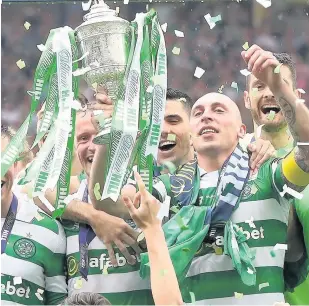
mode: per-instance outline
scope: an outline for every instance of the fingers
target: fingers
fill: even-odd
[[[100,104],[104,104],[111,105],[113,104],[111,99],[104,93],[102,93],[98,92],[96,95],[96,101]]]
[[[111,264],[115,267],[119,266],[118,265],[115,255],[114,250],[111,244],[110,243],[106,243],[105,245],[108,252]]]
[[[133,204],[135,208],[138,208],[140,206],[141,200],[141,194],[139,190],[134,197]]]
[[[274,59],[273,54],[270,52],[262,52],[258,55],[260,56],[255,60],[252,70],[252,73],[260,72],[262,68],[262,65],[265,64],[266,61],[271,62],[273,61]],[[269,66],[267,65],[266,65],[265,68]],[[272,60],[272,61],[268,61],[268,60]]]
[[[129,197],[125,196],[121,197],[123,198],[123,201],[125,205],[128,209],[131,216],[133,219],[133,216],[135,216],[136,209],[132,202],[132,201]]]
[[[247,62],[256,51],[259,50],[263,51],[263,49],[262,49],[257,45],[253,44],[255,45],[253,45],[246,51],[244,51],[244,52],[245,61]]]
[[[255,50],[255,51],[249,59],[248,64],[248,70],[250,71],[252,70],[252,66],[253,68],[256,61],[257,61],[260,56],[262,51],[259,49]]]
[[[126,259],[127,261],[130,265],[134,265],[136,263],[136,259],[128,252],[127,248],[120,240],[116,240],[115,243],[115,244]]]
[[[262,65],[261,68],[262,70],[268,67],[269,66],[276,66],[278,65],[278,61],[277,60],[273,58],[271,58],[267,59]]]
[[[139,173],[135,171],[134,172],[134,176],[138,186],[140,192],[142,197],[147,195],[147,191],[144,183]]]
[[[122,241],[133,249],[137,255],[141,255],[140,254],[142,251],[139,247],[137,242],[136,239],[134,239],[125,233],[123,233],[122,236]]]
[[[261,144],[261,148],[257,147],[255,154],[255,158],[251,157],[251,169],[259,168],[262,164],[264,162],[270,158],[273,153],[274,150],[271,148],[273,148],[270,142],[268,141],[262,141],[264,142],[257,144],[260,146]]]

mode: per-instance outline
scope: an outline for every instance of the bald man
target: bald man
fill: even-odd
[[[245,136],[246,129],[236,104],[226,96],[218,93],[210,93],[199,99],[192,108],[190,121],[193,145],[196,152],[196,159],[184,165],[177,174],[160,176],[154,186],[154,196],[163,203],[169,195],[172,204],[181,208],[189,205],[206,206],[210,209],[204,222],[211,226],[199,251],[195,256],[181,286],[183,298],[186,303],[191,301],[190,292],[194,292],[196,301],[202,304],[238,304],[236,297],[241,296],[241,304],[272,304],[284,300],[284,291],[283,268],[285,253],[284,245],[286,241],[290,194],[286,192],[279,194],[288,187],[301,191],[309,181],[309,170],[303,167],[304,159],[293,153],[283,159],[270,159],[262,164],[258,172],[254,174],[250,173],[248,155],[239,144],[239,140]],[[309,141],[302,127],[295,122],[293,132],[303,141]],[[283,98],[290,103],[291,107],[295,107],[293,93],[285,88]],[[290,115],[282,107],[284,116]],[[296,108],[296,120],[300,116]],[[302,110],[305,115],[309,118],[308,112]],[[297,180],[301,175],[302,181]]]

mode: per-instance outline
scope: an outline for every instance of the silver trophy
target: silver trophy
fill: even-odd
[[[115,102],[119,88],[124,76],[127,62],[127,57],[126,50],[128,50],[127,45],[129,43],[130,23],[127,21],[117,16],[117,12],[113,10],[102,0],[94,0],[89,13],[84,16],[84,22],[76,28],[75,33],[78,48],[81,54],[89,53],[82,61],[83,67],[91,67],[90,71],[84,74],[84,78],[88,85],[91,86],[96,83],[98,85],[103,85],[107,91],[110,98]]]

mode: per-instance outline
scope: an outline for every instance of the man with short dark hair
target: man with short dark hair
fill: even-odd
[[[296,145],[290,130],[286,119],[281,108],[276,100],[275,96],[267,85],[253,75],[247,76],[247,89],[244,94],[245,105],[251,112],[254,124],[254,134],[248,134],[245,141],[249,142],[254,138],[258,138],[257,131],[259,126],[263,125],[261,132],[261,138],[271,141],[277,152],[277,156],[282,157],[287,155]],[[305,252],[302,257],[303,249],[303,233],[308,255],[309,249],[309,211],[308,206],[309,188],[307,187],[303,192],[304,196],[302,200],[295,200],[290,212],[290,218],[288,234],[288,252],[286,258],[287,261],[292,263],[300,259],[304,261]],[[280,73],[288,87],[295,93],[296,97],[301,98],[300,92],[296,88],[296,68],[291,56],[285,53],[275,53],[274,56],[281,65],[280,69]],[[309,303],[309,295],[307,294],[309,282],[309,277],[301,286],[297,287],[295,293],[286,292],[287,301],[291,304],[296,304],[301,305]],[[265,50],[259,49],[255,52],[265,52]],[[295,253],[301,254],[295,257]],[[297,214],[300,222],[297,220]]]

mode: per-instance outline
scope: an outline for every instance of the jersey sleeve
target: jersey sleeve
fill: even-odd
[[[67,286],[65,272],[65,267],[66,263],[65,259],[66,251],[66,239],[64,231],[60,223],[56,221],[58,225],[59,231],[57,237],[51,242],[51,246],[53,251],[53,255],[54,259],[46,264],[45,269],[45,282],[46,286],[45,289],[46,305],[56,305],[63,301],[67,296]]]

